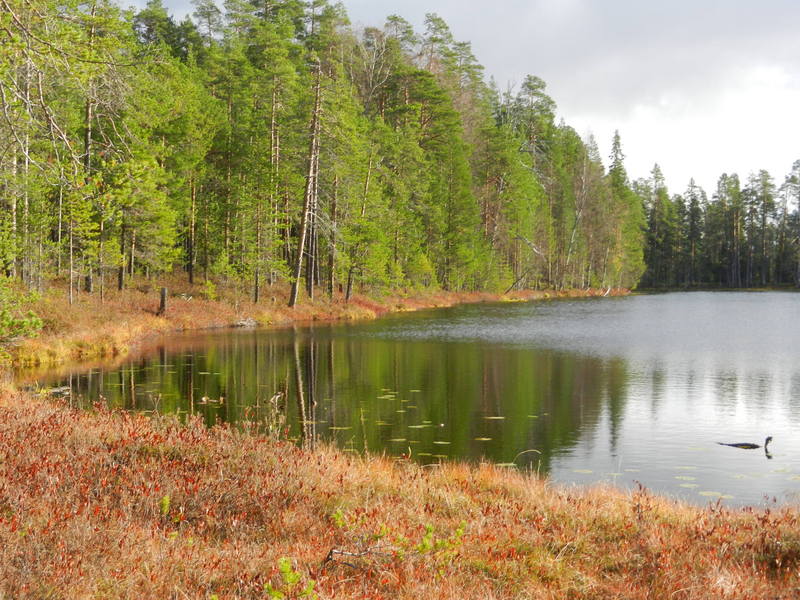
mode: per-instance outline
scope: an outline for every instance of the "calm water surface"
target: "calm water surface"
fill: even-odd
[[[331,439],[347,450],[408,454],[425,464],[451,458],[492,461],[549,475],[555,481],[572,485],[603,481],[629,488],[641,483],[649,489],[702,504],[719,498],[729,505],[798,502],[800,491],[800,295],[789,293],[702,293],[697,292],[606,299],[465,306],[389,317],[364,324],[321,326],[274,331],[230,331],[172,337],[149,353],[114,367],[37,375],[40,385],[72,387],[73,402],[104,400],[122,408],[201,414],[207,421],[258,421],[263,426],[285,417],[290,435],[311,444],[314,439]],[[769,452],[717,446],[716,441],[762,443],[767,435],[775,436]]]

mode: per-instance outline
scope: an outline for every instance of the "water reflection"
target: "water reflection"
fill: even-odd
[[[319,439],[332,439],[345,449],[411,457],[426,464],[448,458],[490,461],[530,469],[567,483],[607,481],[626,487],[638,483],[700,503],[722,496],[732,503],[760,503],[767,495],[785,501],[796,497],[800,484],[793,460],[800,448],[792,432],[800,417],[800,351],[796,344],[794,295],[679,294],[606,301],[474,306],[387,319],[362,325],[309,327],[269,332],[253,331],[221,332],[173,337],[138,358],[103,368],[38,376],[41,384],[70,386],[74,403],[104,400],[120,408],[201,416],[206,422],[255,423],[263,430],[282,430],[309,448]],[[766,434],[774,435],[772,462],[761,452],[744,452],[715,445],[721,441],[763,440]],[[782,308],[787,318],[752,324],[767,300]],[[747,347],[742,332],[730,333],[731,319],[759,336]],[[714,351],[713,331],[718,333],[719,349]],[[709,322],[713,315],[727,323]]]

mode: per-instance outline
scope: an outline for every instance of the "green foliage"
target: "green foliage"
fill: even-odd
[[[171,499],[169,495],[165,495],[160,499],[159,503],[160,513],[162,517],[166,518],[169,514],[171,506]]]
[[[136,14],[124,14],[109,2],[57,4],[8,0],[20,19],[6,22],[7,51],[0,56],[0,78],[9,85],[0,136],[10,143],[0,162],[0,266],[24,283],[59,275],[74,283],[87,275],[118,274],[121,285],[132,276],[184,269],[193,283],[197,271],[250,286],[258,299],[260,286],[291,281],[298,264],[310,294],[320,287],[332,294],[395,287],[465,290],[636,284],[642,272],[643,222],[641,203],[628,183],[617,138],[613,164],[607,176],[594,146],[555,120],[556,108],[541,79],[529,75],[517,92],[502,95],[488,84],[469,43],[457,41],[442,18],[429,14],[421,36],[401,19],[392,16],[384,27],[353,31],[341,6],[324,2],[227,2],[224,11],[208,0],[196,1],[194,17],[177,24],[160,0],[151,0]],[[768,221],[776,213],[768,185],[745,200]],[[750,219],[751,230],[770,242],[769,227]],[[41,83],[42,97],[34,100],[25,92],[33,82]],[[783,262],[791,263],[791,244],[783,239]]]
[[[0,276],[0,349],[4,346],[23,338],[36,337],[43,326],[42,320],[32,311],[23,309],[25,305],[33,302],[36,296],[18,292],[13,284],[8,278]]]
[[[216,284],[212,280],[208,279],[203,282],[203,285],[201,293],[204,299],[211,301],[216,301],[218,297]]]
[[[317,582],[310,578],[306,580],[293,566],[291,559],[283,557],[278,560],[278,568],[281,581],[279,585],[275,587],[270,583],[266,584],[264,589],[270,598],[282,600],[287,599],[307,598],[311,600],[316,600],[319,596],[314,590]]]

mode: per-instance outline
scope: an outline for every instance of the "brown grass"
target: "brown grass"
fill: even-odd
[[[456,304],[505,300],[524,300],[563,297],[581,297],[602,295],[602,290],[575,290],[560,292],[516,292],[508,296],[477,292],[451,292],[433,291],[406,293],[399,291],[381,296],[356,295],[346,304],[341,296],[330,299],[322,293],[313,301],[301,301],[293,310],[287,306],[288,286],[278,285],[266,288],[259,303],[254,305],[247,291],[235,286],[217,285],[212,299],[201,284],[191,286],[182,279],[175,277],[155,282],[141,281],[121,292],[109,289],[101,300],[99,292],[77,294],[74,304],[69,305],[65,289],[55,286],[30,308],[44,320],[45,326],[39,338],[25,341],[11,350],[12,360],[16,366],[28,367],[58,364],[62,362],[119,356],[152,337],[176,331],[230,327],[247,320],[262,326],[278,326],[315,321],[371,319],[386,313],[449,306]],[[164,316],[158,316],[159,290],[162,285],[169,289],[168,311]],[[615,295],[628,292],[624,290],[614,290]]]
[[[290,598],[354,599],[691,598],[796,598],[800,589],[800,533],[796,508],[763,511],[689,507],[654,497],[643,491],[628,493],[606,488],[578,489],[556,487],[537,479],[489,465],[474,467],[456,464],[428,468],[378,457],[356,458],[326,446],[309,452],[286,442],[225,428],[208,429],[193,421],[184,426],[169,418],[110,412],[99,406],[92,412],[75,411],[56,403],[7,392],[0,406],[0,598],[269,598],[268,586]]]

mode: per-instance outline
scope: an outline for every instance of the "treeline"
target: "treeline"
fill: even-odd
[[[645,253],[647,268],[641,282],[641,286],[668,288],[705,286],[735,288],[800,285],[800,161],[796,161],[779,186],[766,170],[751,174],[743,184],[736,174],[722,174],[711,198],[692,181],[684,194],[670,196],[659,168],[655,167],[649,179],[635,182],[634,187],[638,195],[644,199],[648,220],[647,242]]]
[[[555,106],[538,77],[528,77],[518,89],[502,93],[487,81],[468,43],[457,42],[442,19],[430,14],[421,34],[399,17],[390,17],[383,28],[352,29],[342,8],[321,0],[227,0],[224,12],[211,0],[196,0],[193,18],[177,23],[157,0],[138,13],[124,12],[105,0],[59,3],[48,0],[4,0],[0,23],[0,270],[36,289],[57,278],[69,282],[70,293],[84,285],[101,294],[110,287],[124,288],[133,276],[183,270],[190,281],[226,279],[248,287],[257,302],[264,285],[291,281],[293,303],[300,293],[349,296],[355,289],[439,287],[455,290],[530,287],[635,286],[644,270],[645,218],[642,201],[629,184],[618,136],[607,173],[595,145],[555,118]]]

